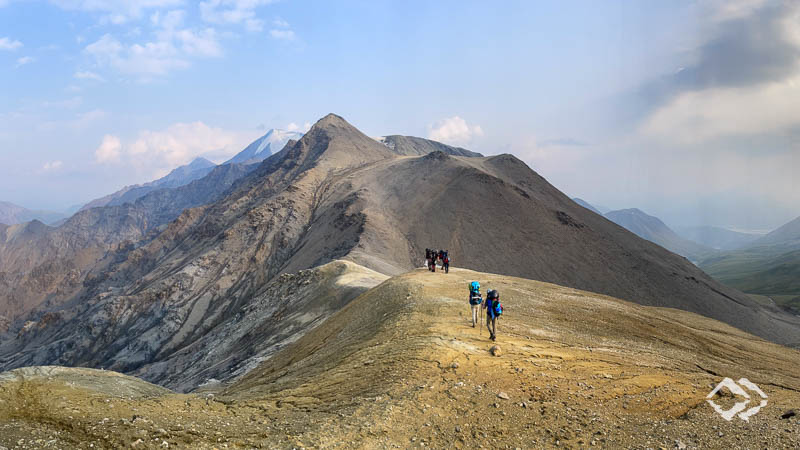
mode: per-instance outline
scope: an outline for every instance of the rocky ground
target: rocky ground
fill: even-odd
[[[0,375],[0,445],[11,448],[562,448],[800,448],[800,416],[781,418],[789,409],[800,409],[800,353],[757,338],[710,319],[674,309],[645,307],[595,294],[527,280],[455,269],[449,274],[416,271],[392,279],[364,293],[333,316],[232,385],[190,394],[174,394],[130,377],[86,369],[23,369]],[[748,421],[722,419],[706,401],[706,396],[723,377],[750,379],[768,395],[768,404]],[[500,321],[498,343],[489,342],[486,331],[470,326],[465,286],[473,279],[500,291],[506,313]],[[724,392],[714,400],[725,408],[739,400]],[[501,350],[492,355],[493,344]]]

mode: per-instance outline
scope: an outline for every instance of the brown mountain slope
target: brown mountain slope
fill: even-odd
[[[229,165],[216,168],[204,178],[174,189],[164,189],[153,191],[133,203],[89,209],[78,212],[58,227],[49,227],[37,221],[0,229],[0,316],[10,320],[20,317],[49,298],[55,303],[71,295],[82,287],[86,276],[107,251],[117,249],[121,244],[129,245],[142,239],[148,232],[173,220],[185,209],[214,201],[236,181],[252,169],[238,165]]]
[[[139,392],[156,396],[155,387],[110,373],[92,372],[88,383],[70,373],[70,369],[11,372],[0,376],[0,444],[11,447],[20,440],[51,442],[54,447],[114,447],[167,445],[171,448],[478,448],[587,448],[679,448],[797,448],[800,419],[780,419],[782,413],[800,402],[800,359],[797,351],[769,343],[721,323],[684,311],[642,306],[596,294],[518,278],[455,269],[447,275],[420,270],[394,278],[361,295],[311,332],[287,347],[224,392],[144,397]],[[736,418],[727,423],[706,402],[706,394],[724,377],[751,379],[768,395],[767,404],[746,422]],[[499,290],[507,311],[499,324],[500,357],[492,356],[485,330],[470,328],[464,295],[468,280]],[[728,408],[736,399],[720,395],[713,400]]]
[[[621,297],[642,304],[679,308],[710,316],[776,342],[798,345],[798,318],[762,307],[737,291],[722,287],[685,260],[578,206],[511,154],[485,158],[457,157],[438,152],[421,157],[396,156],[389,148],[362,134],[337,115],[329,115],[318,122],[303,138],[269,158],[217,203],[186,211],[155,238],[138,247],[119,250],[107,270],[93,274],[64,310],[37,315],[33,333],[7,335],[0,344],[0,366],[8,368],[34,364],[90,365],[139,374],[147,380],[175,387],[180,381],[162,367],[195,345],[206,334],[241,315],[242,308],[282,273],[294,272],[344,258],[386,275],[398,274],[421,265],[424,247],[448,247],[457,266],[532,278]]]

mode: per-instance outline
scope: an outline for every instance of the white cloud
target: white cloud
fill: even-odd
[[[77,79],[82,79],[93,80],[101,82],[105,82],[105,79],[100,75],[90,71],[78,71],[72,76]]]
[[[105,35],[96,42],[88,45],[85,50],[87,54],[91,55],[99,64],[111,67],[125,74],[135,75],[145,78],[152,76],[163,76],[175,69],[184,69],[190,66],[189,56],[213,57],[222,55],[222,50],[216,39],[216,35],[211,28],[198,33],[188,30],[166,31],[160,36],[163,40],[125,46],[109,34]]]
[[[800,75],[788,80],[742,88],[719,88],[685,92],[657,110],[643,123],[642,130],[644,134],[675,138],[685,143],[725,136],[758,134],[774,132],[800,126]]]
[[[430,126],[429,125],[428,137],[433,140],[454,145],[465,145],[469,143],[476,137],[480,137],[484,135],[482,128],[477,125],[469,126],[465,120],[458,116],[446,118]]]
[[[301,131],[304,133],[309,131],[312,125],[310,122],[305,122],[302,127],[297,124],[298,123],[292,122],[286,126],[287,131],[291,131],[295,132],[297,131]]]
[[[181,27],[184,21],[185,11],[176,10],[164,13],[156,12],[150,18],[151,22],[159,27],[155,34],[155,40],[141,44],[136,43],[129,45],[122,43],[110,34],[106,34],[95,42],[86,46],[85,53],[93,57],[99,65],[112,68],[124,74],[133,75],[145,80],[155,76],[163,76],[176,69],[185,69],[191,65],[191,58],[208,58],[221,56],[223,52],[216,31],[210,27],[199,31]]]
[[[200,3],[199,7],[202,19],[207,22],[217,24],[244,24],[246,29],[251,32],[260,31],[263,27],[263,21],[257,18],[256,13],[256,8],[272,3],[273,0],[208,0]]]
[[[63,165],[62,161],[57,160],[55,161],[46,162],[43,166],[41,171],[47,172],[56,171],[60,169]]]
[[[271,29],[270,34],[273,38],[277,39],[290,41],[295,39],[295,35],[294,31],[290,30],[285,30]]]
[[[0,50],[4,50],[13,51],[19,49],[24,45],[20,41],[11,39],[7,37],[2,37],[4,38],[0,38]]]
[[[119,162],[121,153],[121,143],[120,139],[112,135],[105,135],[100,145],[95,152],[95,158],[97,162],[102,164]]]
[[[713,20],[720,21],[733,20],[742,18],[748,16],[765,5],[766,0],[710,0],[700,6],[710,9],[710,15]]]
[[[231,131],[209,126],[201,121],[189,123],[176,123],[163,130],[158,131],[146,130],[140,131],[135,139],[124,142],[112,135],[106,135],[95,153],[95,158],[98,163],[130,167],[145,176],[157,176],[189,162],[199,156],[218,161],[224,161],[240,151],[255,138],[252,132]]]
[[[15,68],[18,68],[27,64],[29,64],[35,61],[35,58],[29,56],[25,56],[17,59],[16,63]]]
[[[54,4],[62,9],[89,12],[94,12],[107,13],[101,18],[101,22],[116,24],[122,24],[132,19],[138,19],[148,10],[168,8],[183,4],[185,0],[49,0]]]

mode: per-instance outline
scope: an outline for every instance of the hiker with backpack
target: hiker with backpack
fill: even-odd
[[[445,273],[449,273],[449,264],[450,262],[447,249],[446,251],[441,252],[443,253],[442,258],[442,264],[443,268],[445,271]]]
[[[480,291],[480,283],[477,281],[472,281],[469,286],[469,302],[472,314],[472,326],[474,329],[478,321],[480,312],[479,310],[482,302],[482,297]]]
[[[496,322],[498,317],[504,312],[499,300],[499,293],[495,290],[489,290],[487,293],[487,298],[483,307],[487,309],[487,328],[490,333],[490,339],[495,342],[496,339]]]

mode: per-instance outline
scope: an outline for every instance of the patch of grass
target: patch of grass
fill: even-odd
[[[797,298],[800,298],[800,250],[790,251],[776,255],[773,248],[756,248],[737,252],[731,252],[724,255],[706,260],[700,263],[700,268],[722,283],[747,293],[764,295],[772,297],[775,302],[785,307],[799,307]]]

